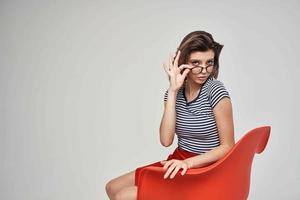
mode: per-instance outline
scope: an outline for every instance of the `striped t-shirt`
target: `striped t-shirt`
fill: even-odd
[[[187,103],[186,97],[184,91],[185,89],[183,85],[178,91],[176,99],[176,125],[175,130],[178,140],[178,146],[183,149],[187,151],[195,153],[200,154],[204,153],[220,145],[219,135],[214,115],[212,108],[224,97],[230,97],[228,92],[221,81],[218,80],[213,77],[209,77],[203,84],[199,93],[198,93],[197,97]],[[164,101],[166,101],[168,94],[168,90],[166,90],[164,97]]]

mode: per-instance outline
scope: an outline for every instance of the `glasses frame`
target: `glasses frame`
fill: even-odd
[[[191,67],[191,72],[196,75],[202,73],[204,67],[206,70],[206,72],[210,73],[212,73],[215,66],[213,62],[213,64],[210,64],[205,67],[202,66],[198,64],[198,65],[192,63],[190,64],[194,67],[192,69]],[[194,73],[193,70],[195,68],[200,68],[200,72],[198,73]],[[212,68],[211,72],[208,71],[207,68],[212,66]]]

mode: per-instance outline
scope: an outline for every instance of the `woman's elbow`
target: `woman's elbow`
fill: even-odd
[[[168,147],[172,145],[172,141],[168,141],[166,140],[160,139],[160,143],[163,145],[161,146]]]
[[[172,143],[161,143],[164,147],[168,147],[172,145]]]

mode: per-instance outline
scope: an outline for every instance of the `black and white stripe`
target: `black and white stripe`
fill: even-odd
[[[188,103],[184,94],[184,87],[180,88],[177,94],[176,103],[176,126],[175,131],[177,135],[178,139],[178,146],[187,151],[200,154],[204,153],[220,145],[219,135],[214,115],[213,110],[212,110],[223,97],[231,97],[221,81],[220,81],[210,76],[203,85],[197,97]],[[166,90],[164,97],[164,101],[166,101],[168,96],[168,90]]]

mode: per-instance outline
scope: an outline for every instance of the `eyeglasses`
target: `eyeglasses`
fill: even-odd
[[[192,73],[195,74],[200,74],[203,70],[204,67],[208,73],[211,73],[212,72],[214,67],[214,63],[212,62],[205,67],[200,66],[199,64],[194,64],[197,62],[193,62],[191,63],[193,67],[194,68],[191,68]]]

